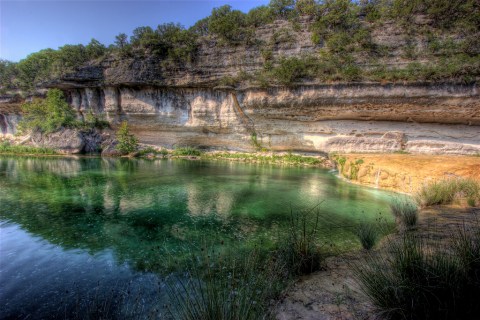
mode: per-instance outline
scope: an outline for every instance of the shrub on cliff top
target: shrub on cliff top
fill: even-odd
[[[130,133],[127,121],[123,121],[118,130],[116,134],[116,135],[118,142],[116,149],[122,153],[123,154],[128,154],[133,152],[137,150],[138,144],[138,140],[134,135]]]
[[[74,125],[75,121],[75,112],[67,103],[64,99],[62,91],[58,89],[49,89],[46,99],[35,99],[31,102],[27,102],[21,106],[23,114],[23,119],[19,124],[19,128],[21,132],[37,130],[46,133],[53,132],[62,127],[66,127]]]
[[[218,36],[229,44],[235,44],[245,40],[246,34],[247,34],[245,29],[246,23],[245,14],[238,10],[232,10],[231,6],[225,5],[218,8],[214,8],[208,22],[208,31]]]

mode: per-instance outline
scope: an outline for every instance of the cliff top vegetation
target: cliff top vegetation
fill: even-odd
[[[163,69],[187,69],[195,64],[203,43],[211,41],[218,47],[256,47],[262,56],[263,66],[254,72],[241,72],[219,80],[220,84],[233,85],[241,81],[250,81],[258,85],[280,84],[287,85],[307,79],[322,81],[395,81],[399,80],[426,81],[460,80],[464,82],[476,81],[480,73],[480,42],[479,38],[480,12],[480,3],[475,0],[307,0],[271,0],[268,6],[255,7],[246,14],[227,5],[213,9],[210,16],[200,20],[188,29],[178,24],[171,23],[161,24],[156,28],[145,26],[134,29],[130,35],[121,33],[115,37],[114,43],[108,47],[93,38],[89,44],[65,45],[57,49],[45,49],[34,53],[17,63],[0,60],[0,89],[3,93],[13,90],[32,91],[40,84],[64,77],[82,67],[100,64],[105,61],[119,61],[133,59],[155,58]],[[298,41],[291,34],[308,27],[310,45],[316,49],[306,54],[284,56],[274,55],[275,45],[279,42]],[[391,24],[402,32],[405,44],[395,67],[384,58],[394,54],[388,47],[373,39],[376,31],[384,29],[387,37]],[[259,40],[255,32],[260,28],[266,28],[281,20],[288,24],[288,30],[275,30],[269,43]]]

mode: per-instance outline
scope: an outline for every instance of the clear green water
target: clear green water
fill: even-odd
[[[32,315],[36,318],[62,318],[74,308],[86,307],[82,299],[106,299],[110,295],[128,291],[130,299],[142,299],[142,303],[128,304],[124,299],[116,304],[117,312],[125,317],[152,312],[161,317],[161,312],[156,309],[156,304],[164,298],[162,290],[162,277],[170,272],[181,269],[186,258],[205,243],[214,246],[234,247],[239,250],[255,246],[269,249],[283,235],[291,209],[312,207],[323,201],[319,207],[321,226],[318,241],[331,244],[341,249],[358,248],[359,244],[353,233],[354,227],[361,221],[375,221],[381,212],[388,219],[388,193],[349,184],[335,177],[333,173],[317,168],[300,168],[226,162],[211,162],[176,160],[143,160],[84,158],[77,159],[0,157],[0,304],[6,306],[0,310],[0,318]]]

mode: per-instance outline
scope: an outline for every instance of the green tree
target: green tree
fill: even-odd
[[[209,22],[209,17],[206,17],[196,22],[189,30],[195,34],[202,36],[205,36],[209,34],[209,26],[208,28]]]
[[[119,151],[123,154],[128,154],[133,152],[137,150],[138,145],[138,141],[136,137],[132,134],[130,132],[127,121],[123,121],[120,126],[117,132],[116,133],[116,137],[118,141],[116,148]]]
[[[124,49],[128,44],[128,37],[125,33],[121,33],[115,37],[115,42],[114,42],[116,46],[120,49]]]
[[[194,32],[187,30],[179,24],[169,23],[158,25],[156,32],[159,36],[161,40],[161,44],[164,51],[164,55],[174,62],[181,63],[192,61],[197,50],[197,36]]]
[[[246,16],[246,22],[248,26],[257,27],[273,22],[275,18],[273,11],[270,7],[266,6],[261,6],[254,8],[249,11]]]
[[[282,84],[287,85],[299,80],[304,77],[308,76],[308,72],[311,71],[305,59],[294,57],[280,57],[278,65],[272,71],[274,77]]]
[[[105,54],[107,50],[105,46],[97,40],[93,38],[92,38],[88,45],[85,48],[88,59],[95,59],[105,55]]]
[[[353,2],[350,0],[325,0],[320,7],[321,14],[315,26],[318,29],[329,32],[342,31],[346,31],[354,29],[358,27],[360,22],[358,18],[358,11],[359,7]]]
[[[157,56],[177,63],[181,63],[193,60],[197,47],[197,34],[190,30],[187,30],[179,24],[169,23],[159,25],[155,31],[150,27],[140,27],[135,29],[131,38],[131,44],[137,48],[144,49],[146,53],[153,54]]]
[[[299,14],[304,15],[316,15],[318,12],[318,6],[315,0],[297,0],[295,4],[295,9]]]
[[[450,28],[454,26],[457,26],[463,29],[469,29],[478,33],[480,22],[480,2],[477,0],[423,0],[424,5],[427,9],[427,13],[431,16],[435,25],[444,28]]]
[[[0,90],[5,91],[8,89],[15,88],[17,79],[16,80],[17,74],[17,70],[16,63],[6,60],[0,59]]]
[[[58,89],[50,89],[47,93],[46,99],[35,99],[22,105],[23,116],[19,126],[20,132],[31,131],[38,131],[46,133],[54,132],[62,127],[68,127],[74,125],[75,121],[75,112],[66,102],[62,91]]]
[[[51,75],[51,66],[55,60],[55,50],[51,49],[45,49],[38,52],[31,54],[17,64],[18,75],[19,85],[22,89],[28,91],[32,91],[38,83],[49,79]]]
[[[134,32],[130,38],[130,41],[132,45],[142,45],[143,42],[155,34],[154,30],[150,27],[148,26],[144,26],[142,27],[138,27],[132,31]]]
[[[80,45],[65,45],[61,47],[53,53],[52,63],[49,69],[49,77],[51,78],[60,76],[66,74],[66,73],[75,71],[76,68],[86,63],[89,59],[86,49],[83,45],[79,44]]]
[[[269,3],[269,7],[272,9],[273,13],[276,17],[286,18],[288,17],[289,13],[294,12],[293,11],[295,7],[295,0],[271,0]]]
[[[246,24],[245,14],[238,10],[232,10],[231,6],[225,5],[218,8],[214,8],[209,19],[208,29],[212,33],[217,35],[229,43],[232,44],[238,43],[246,40],[247,31],[245,30]]]
[[[120,56],[123,57],[127,57],[131,56],[132,52],[132,47],[128,40],[128,36],[124,33],[121,33],[115,37],[115,39],[114,43],[116,51],[119,52]]]
[[[131,45],[137,48],[140,48],[144,50],[144,53],[157,54],[161,55],[167,50],[165,50],[161,40],[161,36],[150,27],[146,26],[147,27],[139,27],[133,30],[133,34],[130,39]]]

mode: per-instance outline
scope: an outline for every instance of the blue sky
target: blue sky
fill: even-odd
[[[36,0],[25,1],[19,0],[0,0],[0,58],[15,61],[25,58],[29,54],[45,48],[51,48],[55,49],[65,44],[87,44],[92,37],[107,45],[113,42],[115,35],[123,32],[130,35],[133,29],[140,26],[148,26],[155,27],[159,24],[166,22],[177,22],[187,27],[192,25],[198,20],[209,15],[212,9],[228,3],[234,8],[245,12],[254,7],[264,4],[268,4],[269,0],[240,0],[218,1],[197,0],[183,1],[154,0],[146,1],[114,0],[79,1],[69,0],[52,1]]]

